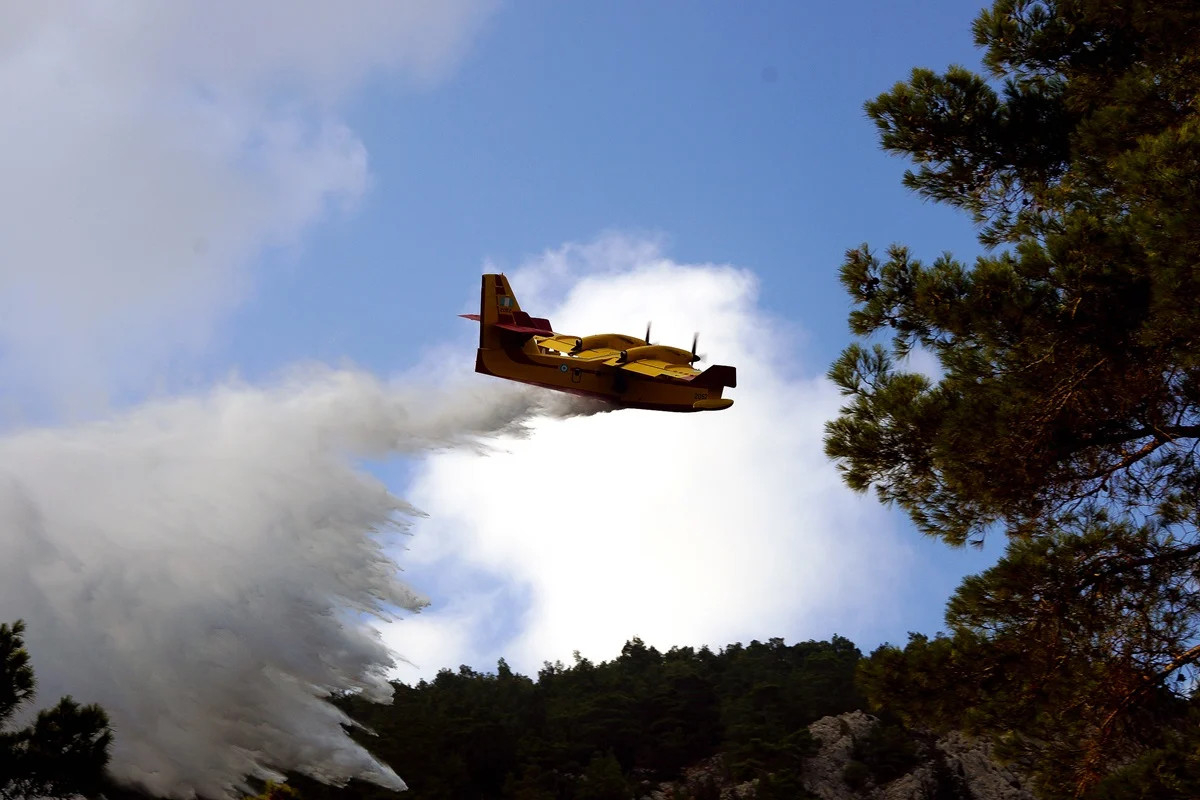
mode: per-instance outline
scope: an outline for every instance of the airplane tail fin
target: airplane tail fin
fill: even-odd
[[[503,274],[483,274],[481,284],[480,313],[476,315],[461,315],[480,322],[480,348],[493,348],[501,346],[501,330],[524,335],[527,339],[531,335],[552,335],[549,319],[535,318],[522,311],[507,279]]]
[[[511,316],[516,312],[521,312],[520,306],[505,275],[501,274],[483,275],[481,290],[481,312],[483,324],[488,325],[512,321]]]

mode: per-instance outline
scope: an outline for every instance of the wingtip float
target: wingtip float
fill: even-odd
[[[691,351],[649,343],[649,325],[644,339],[621,334],[599,334],[581,337],[554,333],[548,319],[533,317],[522,311],[505,276],[501,274],[482,275],[480,313],[459,315],[481,323],[475,371],[479,373],[604,400],[618,406],[676,412],[714,411],[730,407],[734,400],[722,397],[725,387],[736,387],[736,368],[717,364],[702,371],[691,366],[699,360],[694,337]]]

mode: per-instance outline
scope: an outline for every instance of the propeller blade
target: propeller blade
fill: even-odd
[[[645,338],[643,339],[648,346],[650,343],[651,321],[647,323]]]
[[[701,359],[701,357],[697,355],[697,348],[699,332],[695,332],[693,338],[691,350],[691,362],[693,363]]]

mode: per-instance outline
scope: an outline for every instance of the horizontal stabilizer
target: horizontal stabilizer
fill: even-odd
[[[524,312],[516,311],[516,312],[499,314],[502,321],[493,323],[492,327],[525,335],[554,336],[549,320],[545,318],[535,318]],[[460,317],[476,321],[482,321],[482,317],[478,314],[459,314]]]
[[[736,387],[736,367],[721,365],[712,365],[690,380],[693,386],[712,388],[719,387]]]
[[[536,318],[523,311],[513,311],[511,323],[505,319],[505,314],[501,313],[497,327],[520,332],[531,332],[540,335],[553,335],[550,321],[545,318]]]
[[[526,335],[553,336],[553,332],[549,328],[549,326],[525,326],[502,323],[498,323],[493,326],[499,329]]]

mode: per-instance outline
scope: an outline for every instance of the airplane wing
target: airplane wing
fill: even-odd
[[[538,339],[537,344],[542,347],[566,354],[570,354],[578,341],[578,337],[566,335],[556,335],[556,336]]]
[[[676,364],[654,359],[643,359],[621,363],[619,352],[605,361],[607,365],[655,378],[660,377],[674,378],[680,380],[689,380],[702,373],[698,370],[682,364]]]
[[[601,347],[577,351],[575,349],[580,340],[579,337],[567,335],[557,335],[552,337],[538,339],[538,345],[547,349],[566,354],[572,355],[579,360],[588,361],[598,361],[617,357],[621,351],[614,348]]]
[[[568,334],[538,339],[538,346],[572,356],[579,361],[599,362],[608,367],[623,370],[652,378],[663,378],[692,383],[698,387],[736,386],[736,372],[733,367],[714,365],[702,372],[686,364],[653,358],[646,358],[622,361],[622,350],[608,347],[598,347],[575,351],[579,338]]]
[[[576,353],[576,358],[589,361],[606,361],[618,358],[620,354],[619,350],[612,348],[593,348]]]

